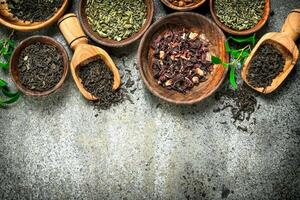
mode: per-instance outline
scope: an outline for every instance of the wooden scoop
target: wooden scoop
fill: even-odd
[[[75,14],[71,13],[64,16],[59,20],[58,24],[59,28],[70,46],[74,50],[74,54],[72,59],[70,67],[73,78],[79,90],[82,94],[87,100],[98,100],[98,98],[94,96],[90,93],[84,88],[80,79],[78,75],[78,71],[79,67],[88,63],[98,58],[102,59],[106,65],[112,72],[114,77],[113,90],[116,90],[120,85],[120,77],[119,72],[113,61],[106,51],[98,47],[88,44],[88,40],[81,27],[77,17]]]
[[[256,45],[252,51],[250,55],[246,60],[242,72],[242,77],[245,82],[256,91],[266,94],[270,93],[277,89],[280,85],[286,78],[293,68],[297,62],[299,55],[299,51],[295,43],[295,41],[299,38],[300,34],[300,9],[292,10],[285,21],[280,33],[274,32],[268,33],[263,36]],[[273,81],[271,85],[265,88],[258,88],[254,87],[249,83],[247,79],[247,75],[249,67],[249,63],[250,63],[253,57],[260,46],[267,43],[271,44],[277,48],[282,54],[285,59],[285,65],[283,70]]]

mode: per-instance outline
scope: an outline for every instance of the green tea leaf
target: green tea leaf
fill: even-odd
[[[248,37],[238,37],[240,38],[234,37],[232,36],[228,38],[228,40],[230,39],[238,43],[251,43],[253,46],[255,43],[255,35],[255,34]]]
[[[9,97],[13,97],[17,95],[19,95],[19,94],[18,90],[17,92],[11,92],[8,87],[3,87],[2,91],[5,96]]]
[[[18,94],[11,98],[7,100],[1,100],[0,98],[0,104],[1,106],[5,106],[5,105],[14,103],[19,99],[20,95],[19,92]]]
[[[237,89],[238,88],[235,77],[235,69],[237,68],[233,67],[230,67],[230,83],[234,89]]]
[[[215,56],[211,56],[212,63],[215,64],[222,64],[222,60],[219,58]]]
[[[0,62],[0,68],[7,69],[9,68],[9,63],[4,63]]]
[[[0,80],[0,87],[2,88],[3,87],[7,87],[7,82],[1,79]]]
[[[226,40],[225,45],[226,52],[230,53],[231,51],[231,50],[228,40]]]

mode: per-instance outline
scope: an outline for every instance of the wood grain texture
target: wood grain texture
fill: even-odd
[[[213,19],[220,28],[226,32],[231,34],[234,35],[242,36],[245,35],[249,35],[256,32],[262,28],[264,26],[268,19],[270,14],[270,0],[266,0],[265,8],[264,9],[264,13],[261,20],[252,28],[250,29],[241,31],[235,30],[227,26],[220,21],[216,14],[214,7],[215,0],[210,0],[210,11]]]
[[[8,12],[7,4],[0,4],[0,24],[1,24],[12,29],[24,32],[29,32],[41,29],[49,26],[55,23],[63,15],[67,8],[69,4],[70,0],[64,0],[63,4],[60,8],[52,17],[45,21],[32,23],[28,21],[25,21],[25,22],[14,17],[13,16],[12,14]]]
[[[94,96],[85,89],[80,78],[79,77],[78,72],[79,68],[98,58],[100,58],[112,72],[114,77],[113,90],[119,89],[121,82],[119,72],[116,66],[111,58],[106,51],[98,47],[89,44],[86,36],[81,28],[78,18],[75,14],[71,13],[64,16],[59,20],[58,24],[59,28],[66,39],[68,43],[74,51],[73,57],[71,61],[71,70],[72,76],[79,90],[84,97],[88,100],[94,101],[100,99]]]
[[[14,51],[10,61],[10,68],[9,68],[12,79],[16,85],[16,86],[20,91],[26,95],[31,96],[37,96],[37,97],[50,95],[56,91],[61,87],[65,80],[67,76],[69,69],[69,61],[67,53],[63,46],[60,43],[53,39],[49,37],[45,36],[33,36],[26,39],[20,43]],[[61,79],[55,87],[50,90],[42,92],[31,90],[22,85],[20,81],[18,66],[19,62],[19,58],[21,53],[23,49],[32,44],[34,44],[38,42],[45,44],[48,44],[56,47],[61,55],[62,55],[64,68],[63,70],[63,74]]]
[[[283,82],[292,70],[294,66],[297,62],[299,55],[299,51],[295,43],[295,41],[299,38],[300,34],[300,10],[298,9],[291,12],[288,16],[286,20],[280,33],[273,32],[265,34],[259,41],[251,52],[249,57],[247,58],[243,67],[242,73],[242,77],[245,82],[251,87],[258,92],[266,94],[271,93],[277,89]],[[252,59],[259,47],[266,43],[274,45],[283,55],[285,59],[285,63],[284,67],[283,72],[278,75],[273,81],[271,85],[266,88],[258,88],[254,87],[248,82],[247,77],[248,69]]]
[[[153,94],[162,99],[171,103],[180,104],[194,104],[200,102],[214,93],[222,83],[228,70],[221,65],[215,65],[213,71],[206,82],[194,87],[192,90],[184,94],[171,90],[165,88],[158,84],[158,81],[154,78],[152,68],[153,57],[151,55],[151,44],[156,36],[165,30],[175,26],[185,27],[199,33],[204,33],[210,42],[209,48],[211,53],[221,58],[224,62],[228,62],[228,56],[226,52],[224,43],[226,39],[222,31],[218,27],[217,25],[207,18],[199,14],[186,12],[178,12],[180,13],[175,13],[162,18],[153,24],[143,37],[138,50],[138,59],[139,71],[144,82],[147,87]]]
[[[181,11],[190,11],[195,9],[199,7],[207,1],[205,0],[197,0],[197,2],[196,3],[189,6],[186,6],[182,7],[176,6],[171,3],[167,0],[161,0],[162,3],[168,7],[174,10]]]
[[[85,12],[85,11],[87,0],[79,0],[79,9],[78,16],[83,29],[86,34],[94,41],[99,44],[110,47],[123,47],[132,43],[140,39],[152,23],[154,11],[154,7],[153,0],[144,0],[147,7],[147,16],[145,24],[143,26],[138,33],[133,34],[132,36],[126,39],[119,41],[117,41],[99,36],[99,34],[95,33],[92,29],[88,22],[87,16]]]

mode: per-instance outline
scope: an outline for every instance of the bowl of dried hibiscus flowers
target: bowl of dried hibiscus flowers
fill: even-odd
[[[225,47],[225,36],[219,27],[209,19],[202,15],[196,13],[186,12],[172,14],[160,19],[151,26],[142,39],[138,51],[138,61],[139,69],[142,79],[149,90],[156,96],[171,103],[180,104],[193,104],[198,103],[214,93],[222,83],[228,70],[221,65],[214,65],[211,61],[211,55],[217,56],[223,60],[228,62],[228,57]]]

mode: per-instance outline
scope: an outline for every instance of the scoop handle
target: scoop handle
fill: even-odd
[[[300,9],[293,9],[289,14],[281,30],[281,32],[286,33],[288,35],[295,41],[299,38],[300,34]]]
[[[80,45],[82,44],[86,44],[88,43],[88,39],[86,35],[83,31],[80,24],[76,14],[72,13],[70,13],[65,15],[58,21],[58,25],[60,30],[64,36],[71,48],[74,50]]]

